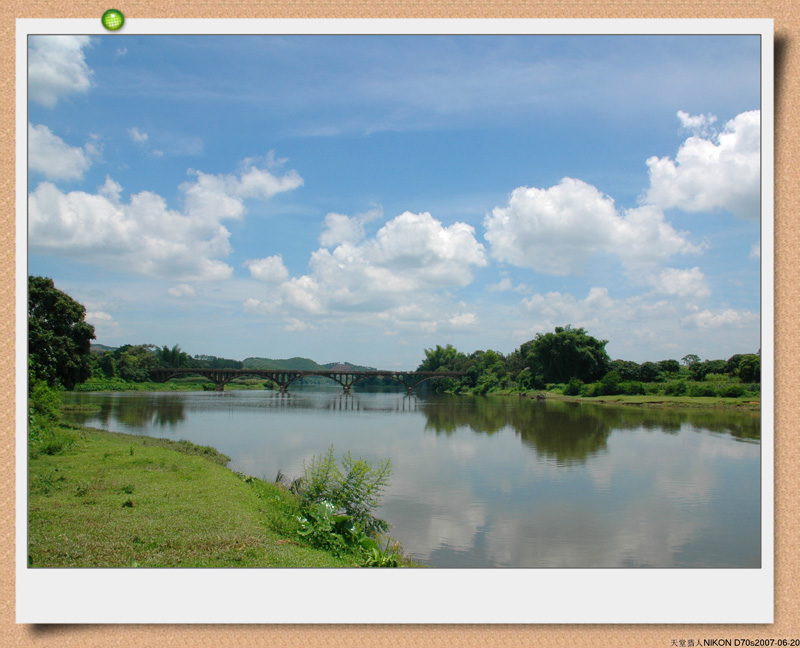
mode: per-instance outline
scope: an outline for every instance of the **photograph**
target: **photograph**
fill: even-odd
[[[700,578],[772,583],[771,505],[772,453],[772,125],[770,33],[761,22],[621,25],[534,30],[505,21],[499,29],[405,25],[383,30],[349,24],[319,30],[289,22],[272,31],[137,29],[114,9],[92,33],[29,27],[24,42],[24,96],[18,102],[22,178],[22,287],[27,308],[21,378],[28,420],[17,423],[25,485],[21,555],[25,577],[66,579],[77,570],[95,578],[203,578],[203,573],[364,580],[373,568],[395,568],[404,584],[488,579],[497,584],[563,578]]]

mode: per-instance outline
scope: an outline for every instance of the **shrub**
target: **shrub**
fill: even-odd
[[[669,381],[664,386],[664,394],[671,396],[679,396],[686,395],[687,391],[687,383],[685,380]]]
[[[744,386],[740,384],[727,384],[718,389],[718,395],[724,397],[731,397],[736,398],[740,397],[744,395],[746,390]]]
[[[598,382],[593,382],[595,383],[584,384],[581,389],[581,396],[588,397],[594,397],[599,396],[603,394],[603,387],[602,383]]]
[[[645,388],[642,382],[636,381],[624,381],[618,384],[619,390],[621,394],[628,395],[645,395]]]
[[[615,395],[620,393],[621,376],[615,371],[611,371],[606,373],[601,380],[602,388],[602,395]]]
[[[348,547],[354,545],[356,541],[357,532],[349,515],[336,513],[336,507],[329,501],[320,501],[311,506],[306,508],[298,519],[301,526],[298,534],[314,546],[329,551],[335,555],[340,555],[348,550]]]
[[[688,385],[688,395],[692,397],[713,397],[717,395],[716,387],[712,384],[703,382],[693,382]]]
[[[390,460],[384,459],[374,469],[369,462],[363,459],[354,459],[349,451],[342,459],[342,469],[335,462],[333,445],[326,455],[319,457],[314,456],[305,470],[300,491],[302,508],[308,509],[315,504],[326,501],[331,503],[337,511],[351,517],[353,522],[368,535],[373,537],[388,530],[389,526],[385,520],[375,517],[374,512],[378,507],[384,491],[388,486],[392,468]]]
[[[566,386],[563,391],[564,395],[573,396],[580,395],[583,383],[579,378],[573,377]]]
[[[70,445],[75,439],[72,435],[58,428],[61,420],[61,405],[63,401],[61,393],[51,388],[43,381],[33,380],[30,386],[28,404],[28,449],[30,458],[34,458],[42,454],[52,455],[60,452]]]

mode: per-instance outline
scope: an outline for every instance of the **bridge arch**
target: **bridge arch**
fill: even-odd
[[[151,381],[163,382],[179,376],[190,375],[204,376],[214,382],[218,391],[223,391],[225,385],[237,377],[254,376],[270,380],[278,385],[281,393],[285,393],[291,384],[302,378],[314,376],[330,379],[342,386],[345,393],[349,393],[351,386],[365,379],[373,377],[388,378],[403,385],[411,395],[413,389],[427,380],[443,378],[461,378],[466,372],[422,372],[408,371],[404,372],[379,370],[348,371],[304,370],[238,369],[172,368],[158,368],[150,371]]]

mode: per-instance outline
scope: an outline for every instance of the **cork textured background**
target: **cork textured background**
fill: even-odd
[[[0,374],[0,422],[0,502],[0,646],[35,646],[64,648],[155,647],[245,648],[271,646],[290,647],[437,647],[618,646],[669,647],[682,640],[707,638],[781,640],[800,639],[800,586],[798,582],[798,543],[800,498],[795,497],[800,464],[793,420],[797,409],[787,388],[791,364],[783,359],[798,356],[795,304],[799,304],[794,252],[800,239],[797,210],[799,193],[795,163],[800,157],[800,89],[800,56],[796,40],[800,35],[800,5],[794,0],[751,1],[737,0],[613,0],[544,2],[540,0],[323,0],[210,2],[206,0],[126,0],[116,3],[87,0],[13,0],[0,6],[0,216],[0,276],[2,280],[0,319],[0,359],[7,370]],[[766,625],[336,625],[16,625],[15,620],[15,441],[14,381],[15,345],[15,19],[20,18],[97,18],[113,4],[129,18],[575,18],[766,18],[774,20],[775,47],[775,438],[774,449],[775,511],[775,624]]]

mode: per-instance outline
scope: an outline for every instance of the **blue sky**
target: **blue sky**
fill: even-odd
[[[321,362],[347,361],[381,368],[414,369],[427,348],[448,343],[467,353],[487,347],[507,354],[537,334],[569,323],[607,341],[610,357],[640,361],[682,357],[723,358],[760,348],[760,44],[758,36],[207,36],[127,35],[123,32],[99,36],[29,37],[28,102],[29,274],[44,275],[85,305],[99,343],[115,346],[127,343],[179,344],[186,352],[235,358],[307,356]]]

